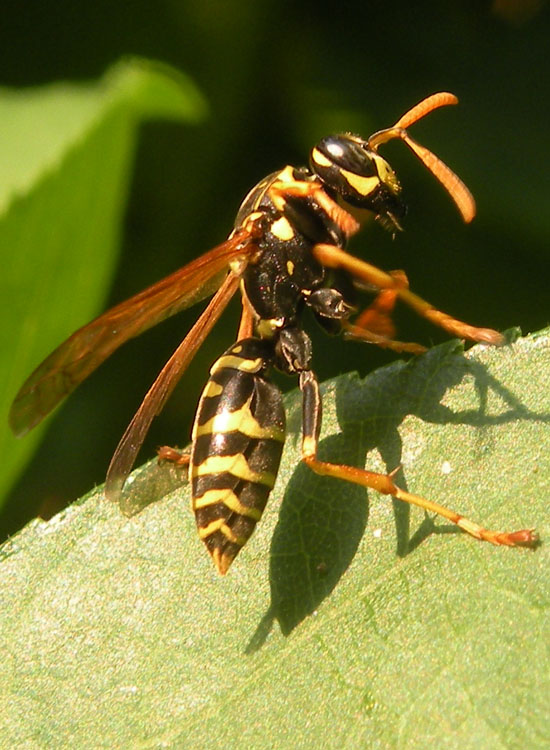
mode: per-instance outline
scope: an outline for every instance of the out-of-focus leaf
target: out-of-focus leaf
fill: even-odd
[[[195,531],[185,485],[130,519],[104,500],[100,488],[47,523],[35,521],[2,548],[1,576],[0,743],[5,747],[292,748],[547,748],[550,740],[548,643],[549,639],[548,516],[550,401],[550,339],[548,331],[500,349],[476,347],[464,357],[456,343],[445,344],[406,364],[399,362],[361,380],[352,375],[329,381],[324,388],[325,415],[320,457],[382,470],[403,466],[400,482],[493,528],[537,527],[544,543],[537,551],[493,547],[476,541],[415,509],[394,509],[391,502],[373,492],[315,476],[299,464],[300,398],[296,391],[287,398],[289,432],[280,475],[264,518],[225,578],[219,578]],[[150,465],[141,468],[127,491],[154,495],[163,480],[172,482],[174,469]]]
[[[88,321],[98,309],[115,265],[120,238],[121,219],[125,204],[138,124],[145,118],[159,117],[196,122],[205,109],[196,90],[186,78],[165,66],[140,60],[129,60],[113,66],[99,82],[87,84],[57,83],[39,88],[18,90],[0,89],[0,119],[3,128],[0,143],[0,255],[2,259],[0,333],[0,451],[2,458],[0,498],[4,495],[37,442],[39,431],[22,442],[16,441],[7,428],[8,406],[31,369],[79,325]]]

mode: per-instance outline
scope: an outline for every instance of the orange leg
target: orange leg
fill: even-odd
[[[342,327],[346,338],[364,341],[400,353],[406,352],[416,354],[424,353],[428,348],[413,342],[402,342],[394,339],[395,331],[395,326],[391,317],[396,302],[398,298],[397,288],[408,288],[408,280],[404,271],[399,270],[390,272],[391,277],[395,280],[395,288],[383,289],[377,296],[371,305],[360,314],[353,324],[344,321]]]
[[[303,398],[303,426],[302,459],[315,473],[348,481],[394,497],[399,500],[418,506],[429,512],[436,513],[455,524],[460,528],[477,539],[497,545],[516,546],[536,546],[539,538],[534,531],[527,529],[511,532],[492,531],[439,504],[401,489],[394,482],[395,471],[389,474],[383,474],[345,465],[335,464],[320,461],[317,457],[318,438],[321,424],[321,402],[318,383],[314,374],[310,371],[301,372],[300,382]]]
[[[363,311],[354,322],[355,326],[366,329],[372,332],[393,340],[395,333],[395,326],[391,317],[398,297],[397,288],[409,288],[408,280],[405,272],[401,270],[396,271],[390,271],[389,274],[395,281],[395,288],[387,289],[382,290],[376,297],[370,306]]]
[[[341,229],[349,237],[359,231],[360,225],[358,221],[327,194],[322,185],[316,182],[297,181],[293,182],[276,181],[269,189],[269,193],[275,205],[279,210],[284,211],[286,201],[288,196],[312,198]]]
[[[168,446],[162,446],[157,450],[158,460],[159,463],[165,461],[172,463],[177,466],[187,466],[190,461],[190,454],[186,454]]]
[[[354,325],[344,321],[342,324],[343,333],[345,338],[371,343],[383,348],[399,353],[404,353],[421,354],[427,351],[427,348],[419,344],[412,342],[402,342],[371,331],[365,328]]]
[[[445,313],[434,308],[431,304],[412,292],[406,287],[401,286],[392,275],[349,254],[336,246],[324,244],[319,244],[314,247],[313,252],[318,261],[326,268],[344,269],[354,277],[361,281],[372,284],[382,290],[392,290],[400,299],[411,307],[418,314],[452,334],[465,339],[499,345],[504,343],[503,335],[492,329],[475,327],[456,319]]]

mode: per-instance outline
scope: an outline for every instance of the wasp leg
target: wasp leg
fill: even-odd
[[[178,466],[187,466],[190,461],[190,454],[181,452],[169,446],[162,446],[157,450],[158,462],[166,461]]]
[[[397,499],[420,507],[429,512],[435,513],[447,519],[478,540],[487,541],[495,545],[516,546],[535,546],[538,542],[538,536],[534,531],[529,529],[510,532],[502,532],[489,530],[451,510],[427,499],[403,490],[394,484],[393,479],[399,468],[390,474],[378,473],[350,466],[320,461],[317,457],[318,439],[321,425],[322,407],[317,379],[312,371],[308,370],[300,374],[300,387],[303,395],[302,440],[302,461],[317,474],[342,479],[377,491],[383,494],[390,495]]]
[[[288,197],[309,198],[327,214],[348,237],[358,232],[360,228],[360,224],[355,218],[328,195],[323,186],[315,182],[296,181],[292,182],[276,181],[268,190],[275,205],[279,210],[284,211]]]
[[[363,311],[354,322],[355,326],[366,329],[371,332],[378,334],[389,339],[393,339],[395,335],[395,326],[391,316],[398,298],[397,288],[409,288],[408,278],[403,270],[389,271],[389,274],[395,282],[395,287],[390,289],[383,289],[376,297],[370,306]]]
[[[404,342],[393,339],[347,322],[343,322],[342,326],[345,338],[353,340],[358,340],[374,344],[382,348],[388,349],[397,353],[404,353],[421,354],[427,351],[427,348],[419,344],[412,342]]]
[[[500,345],[504,343],[504,336],[492,329],[475,327],[458,320],[443,312],[436,309],[428,302],[406,288],[400,287],[392,275],[349,254],[336,246],[325,244],[317,244],[313,249],[313,254],[325,268],[343,269],[359,280],[374,285],[382,290],[387,289],[394,290],[397,296],[423,317],[453,335],[473,341],[489,343],[495,345]]]
[[[424,353],[428,348],[413,342],[402,342],[394,339],[395,327],[391,315],[398,297],[397,288],[408,288],[408,280],[404,271],[398,270],[388,272],[395,281],[395,288],[383,289],[376,297],[370,306],[365,309],[352,324],[347,321],[343,321],[342,326],[345,338],[364,341],[400,353],[406,352],[416,354]]]

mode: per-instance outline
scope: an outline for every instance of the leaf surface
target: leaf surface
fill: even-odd
[[[147,464],[135,473],[129,492],[141,493],[144,503],[169,493],[130,519],[104,500],[100,488],[47,523],[34,522],[2,548],[0,696],[0,744],[7,747],[260,748],[546,748],[549,743],[549,606],[547,498],[549,482],[550,338],[548,330],[497,350],[478,346],[465,355],[454,341],[407,363],[397,362],[361,380],[353,375],[338,377],[323,386],[325,411],[320,457],[384,470],[403,465],[400,483],[497,530],[536,526],[543,543],[537,550],[498,548],[478,542],[416,509],[397,508],[376,493],[312,475],[299,461],[300,397],[295,391],[286,398],[289,430],[281,471],[263,520],[225,578],[219,577],[195,532],[186,485],[180,487],[174,469]]]
[[[57,83],[33,89],[0,89],[0,119],[3,128],[0,143],[0,256],[2,260],[0,330],[0,451],[3,460],[0,475],[0,499],[5,494],[39,440],[40,429],[23,442],[15,440],[7,425],[8,409],[19,387],[37,364],[80,325],[86,323],[100,308],[116,263],[121,236],[121,226],[139,123],[152,116],[195,122],[205,110],[197,91],[185,77],[166,66],[135,59],[115,64],[98,83]]]

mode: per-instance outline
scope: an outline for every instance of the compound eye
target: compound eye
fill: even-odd
[[[334,135],[324,138],[313,150],[311,156],[312,165],[314,169],[318,166],[322,168],[335,167],[342,170],[363,176],[375,176],[377,172],[373,158],[365,150],[363,141],[347,135]]]
[[[346,202],[353,206],[369,209],[379,190],[381,181],[377,161],[379,156],[368,147],[368,143],[356,136],[348,135],[335,135],[323,139],[312,151],[310,157],[310,165],[312,170],[327,187],[337,193]]]

